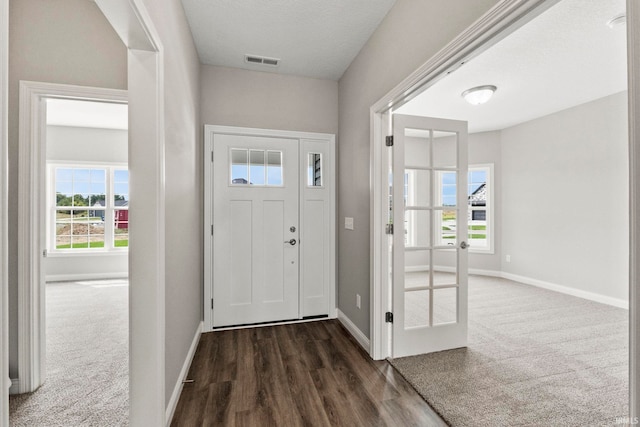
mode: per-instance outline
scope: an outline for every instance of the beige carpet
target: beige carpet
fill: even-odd
[[[36,392],[10,397],[10,425],[35,427],[72,426],[128,426],[128,286],[126,280],[100,281],[47,284],[47,375],[45,383]]]
[[[416,389],[451,426],[591,426],[616,425],[616,418],[628,415],[628,311],[605,305],[501,279],[471,276],[469,286],[469,348],[390,360],[392,364]]]

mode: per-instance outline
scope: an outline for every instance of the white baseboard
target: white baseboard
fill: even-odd
[[[489,270],[469,268],[468,273],[470,274],[493,277],[502,277],[502,272],[500,271]],[[424,272],[429,271],[430,268],[429,265],[420,265],[416,266],[409,266],[405,267],[405,272]],[[440,272],[444,272],[453,273],[456,271],[454,267],[446,266],[435,266],[434,271]]]
[[[502,272],[502,278],[537,287],[558,292],[593,301],[629,310],[629,302],[621,299],[610,297],[595,293],[577,289],[540,280],[514,274]]]
[[[128,272],[123,272],[121,273],[104,273],[74,274],[52,275],[46,275],[45,279],[47,283],[48,282],[66,282],[70,281],[91,280],[123,279],[128,278]]]
[[[166,409],[166,426],[170,426],[176,408],[178,403],[181,392],[183,388],[183,382],[187,375],[194,357],[199,341],[204,326],[204,322],[200,322],[197,328],[191,345],[175,386],[169,402]]]
[[[9,395],[19,394],[21,393],[20,382],[21,381],[17,378],[12,378],[11,381],[10,379],[11,383],[9,390]]]
[[[341,310],[337,309],[337,318],[367,353],[370,353],[370,341],[360,329],[344,314]]]
[[[628,301],[578,289],[562,285],[552,283],[519,275],[498,271],[477,269],[469,268],[468,273],[476,275],[503,278],[524,284],[533,286],[577,297],[625,309],[629,309],[629,305]],[[429,271],[429,265],[427,265],[405,267],[405,272],[414,272]],[[455,268],[447,266],[435,266],[434,271],[455,273]]]

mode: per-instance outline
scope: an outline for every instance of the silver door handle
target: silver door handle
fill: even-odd
[[[467,243],[463,241],[463,242],[460,243],[460,247],[461,249],[465,249],[469,246],[468,245]]]
[[[287,243],[291,245],[291,246],[295,246],[297,242],[296,239],[291,239],[287,241],[284,241],[284,243]]]

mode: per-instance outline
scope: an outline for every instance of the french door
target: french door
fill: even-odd
[[[467,346],[467,224],[468,220],[467,179],[468,162],[467,153],[467,122],[402,115],[393,115],[392,223],[394,228],[392,250],[393,324],[393,358]]]
[[[213,296],[212,301],[213,327],[230,326],[299,318],[299,205],[298,139],[216,134],[213,143],[213,189],[216,200],[213,210]]]

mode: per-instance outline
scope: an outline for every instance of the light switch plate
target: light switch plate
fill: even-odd
[[[345,229],[353,230],[354,228],[354,219],[351,217],[345,217]]]

